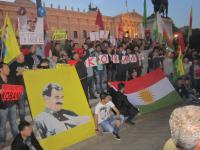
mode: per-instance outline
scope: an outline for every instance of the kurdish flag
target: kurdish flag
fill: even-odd
[[[154,21],[153,27],[152,31],[153,29],[153,37],[152,37],[154,41],[161,43],[165,42],[167,46],[167,48],[171,51],[173,51],[174,48],[172,40],[172,37],[170,37],[167,31],[166,25],[165,24],[162,18],[159,13],[157,13]]]
[[[181,102],[181,98],[167,78],[165,76],[162,70],[160,68],[150,73],[138,78],[129,81],[123,82],[126,86],[125,87],[125,93],[130,103],[137,107],[142,114],[150,112],[169,106],[173,105],[177,103]],[[110,86],[116,90],[117,90],[117,86],[119,82],[110,82]]]
[[[2,30],[1,38],[2,38],[4,44],[3,47],[4,62],[6,63],[10,63],[14,58],[21,54],[20,50],[15,34],[11,21],[8,15],[7,13]]]

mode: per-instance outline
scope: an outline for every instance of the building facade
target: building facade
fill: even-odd
[[[52,4],[51,7],[46,7],[46,18],[48,26],[49,31],[51,34],[54,30],[59,29],[61,29],[66,30],[68,34],[68,38],[76,41],[77,42],[82,43],[86,37],[88,37],[90,32],[94,31],[98,31],[98,27],[95,23],[97,12],[95,11],[81,12],[79,9],[75,11],[72,7],[71,10],[67,10],[66,6],[65,9],[60,9],[59,5],[58,8],[53,8]],[[104,28],[109,31],[111,35],[117,37],[118,35],[118,29],[121,15],[122,15],[124,33],[128,33],[128,36],[132,38],[137,37],[135,36],[140,36],[140,25],[142,21],[142,16],[137,13],[134,10],[133,12],[125,13],[121,14],[117,16],[111,17],[107,16],[103,16]],[[16,26],[19,14],[18,15],[18,11],[20,7],[24,7],[27,11],[26,15],[34,19],[37,15],[36,8],[35,2],[34,4],[31,0],[17,0],[14,2],[0,2],[0,26],[2,26],[5,15],[8,13],[12,21],[14,26]]]

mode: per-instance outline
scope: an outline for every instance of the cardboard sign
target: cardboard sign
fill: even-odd
[[[39,45],[44,44],[44,25],[43,18],[37,17],[39,18],[33,19],[28,19],[27,16],[20,16],[19,19],[19,33],[20,41],[20,45],[32,45],[36,44]]]
[[[97,66],[97,58],[95,57],[88,57],[90,58],[86,59],[85,63],[86,67],[93,67]]]
[[[125,55],[127,56],[122,56],[122,58],[121,63],[124,64],[128,64],[130,62],[129,57],[129,55]]]
[[[114,36],[110,36],[110,43],[114,46],[116,46],[117,45],[116,40]]]
[[[133,63],[137,62],[137,56],[135,55],[129,55],[129,59],[131,63]]]
[[[99,36],[99,32],[90,32],[90,40],[92,41],[96,41],[100,40]]]
[[[100,55],[99,58],[98,63],[101,64],[108,64],[109,62],[109,60],[108,55],[104,54],[102,55]]]
[[[53,35],[52,38],[52,40],[58,41],[62,40],[66,40],[67,39],[67,35],[66,31],[62,30],[56,30]]]
[[[16,101],[20,99],[22,95],[23,91],[23,86],[19,85],[14,85],[5,84],[1,85],[1,100],[5,102],[8,101]]]
[[[100,31],[99,35],[100,33],[100,39],[108,39],[109,33],[109,31],[101,30]]]
[[[120,63],[119,59],[119,55],[113,55],[113,58],[112,59],[114,64]]]

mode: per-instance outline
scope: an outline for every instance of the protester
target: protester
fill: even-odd
[[[47,59],[43,59],[39,62],[41,63],[36,67],[39,69],[49,69],[50,67],[50,61]]]
[[[177,148],[176,150],[200,150],[200,121],[199,123],[200,117],[200,107],[198,106],[183,106],[185,107],[178,108],[173,111],[170,117],[169,123],[171,132],[171,138],[173,142],[173,143],[169,141],[166,144],[164,148],[164,150],[175,150],[173,147],[173,149],[171,148],[174,144]]]
[[[119,55],[120,64],[119,62],[116,66],[116,80],[119,81],[126,81],[127,69],[127,64],[123,64],[122,60],[122,56],[126,56],[127,54],[126,50],[125,49],[125,44],[121,45],[120,44],[119,49],[117,55]]]
[[[103,91],[100,95],[100,102],[96,105],[95,109],[95,113],[94,117],[95,121],[96,131],[99,132],[99,127],[100,125],[102,129],[105,133],[106,132],[112,133],[117,140],[120,140],[119,132],[122,125],[124,121],[124,117],[122,114],[121,116],[119,111],[112,102],[111,100],[111,96],[104,92]],[[111,115],[110,111],[113,110],[117,114],[115,115]],[[115,123],[113,122],[116,122],[116,125]],[[113,124],[114,123],[114,126]]]
[[[132,125],[136,124],[132,121],[137,114],[139,112],[137,108],[132,105],[128,100],[126,95],[124,95],[125,85],[124,83],[119,83],[118,86],[118,92],[114,93],[112,99],[112,100],[116,107],[120,112],[120,113],[126,117],[127,117],[127,118],[125,122],[131,125]]]
[[[77,72],[79,77],[83,88],[86,96],[87,98],[88,101],[88,90],[87,75],[87,71],[86,67],[84,63],[80,58],[79,56],[81,56],[77,53],[74,53],[73,58],[76,62],[75,66],[77,70]]]
[[[33,135],[33,130],[31,124],[29,122],[23,121],[18,125],[19,134],[17,135],[12,143],[11,148],[11,150],[43,150],[43,149],[37,140],[34,134]]]
[[[7,133],[6,130],[6,124],[8,120],[11,128],[11,132],[14,139],[15,138],[18,132],[16,120],[17,111],[16,108],[16,102],[14,101],[6,101],[4,102],[1,98],[0,103],[0,146],[3,146],[6,142],[7,139],[6,138]],[[8,65],[4,63],[1,62],[0,65],[0,84],[12,84],[12,81],[8,78],[10,73],[10,69]]]
[[[200,93],[200,62],[198,58],[197,60],[196,56],[193,60],[193,63],[191,67],[190,68],[190,74],[192,79],[193,87],[198,91],[196,92]]]
[[[40,62],[41,58],[40,56],[36,55],[36,46],[35,45],[31,45],[30,49],[30,53],[29,54],[25,56],[25,61],[29,68],[30,69],[36,69]]]
[[[93,67],[87,67],[87,80],[88,84],[89,92],[90,97],[88,98],[92,99],[96,99],[97,97],[95,95],[94,82],[95,84],[94,75],[94,71]],[[90,46],[88,50],[89,54],[90,57],[94,57],[95,56],[95,52],[93,47],[95,46],[92,44],[90,44]]]
[[[95,69],[96,81],[97,79],[96,83],[97,82],[96,84],[97,88],[97,93],[99,94],[103,91],[104,91],[103,85],[104,77],[104,69],[105,69],[103,64],[100,64],[98,60],[97,68],[96,66]],[[98,58],[102,53],[101,47],[100,45],[96,45],[95,50],[95,56]]]
[[[25,115],[26,117],[25,110],[25,104],[27,101],[27,96],[26,92],[25,87],[23,76],[23,72],[27,69],[28,69],[28,67],[25,63],[24,55],[22,54],[20,55],[16,58],[16,59],[10,66],[10,74],[9,78],[13,80],[13,84],[20,85],[22,85],[24,88],[23,94],[22,95],[18,102],[18,104],[20,120],[23,121],[25,120]]]

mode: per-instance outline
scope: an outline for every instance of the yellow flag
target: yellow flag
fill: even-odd
[[[7,13],[6,16],[2,30],[2,32],[1,36],[5,45],[3,46],[5,46],[4,53],[4,61],[5,63],[9,63],[13,59],[19,55],[20,55],[20,50],[13,28],[11,21]]]
[[[179,48],[179,52],[178,57],[176,61],[178,62],[176,62],[177,64],[176,63],[177,72],[178,76],[180,77],[184,75],[185,73],[185,72],[182,60],[182,52],[180,46]]]

